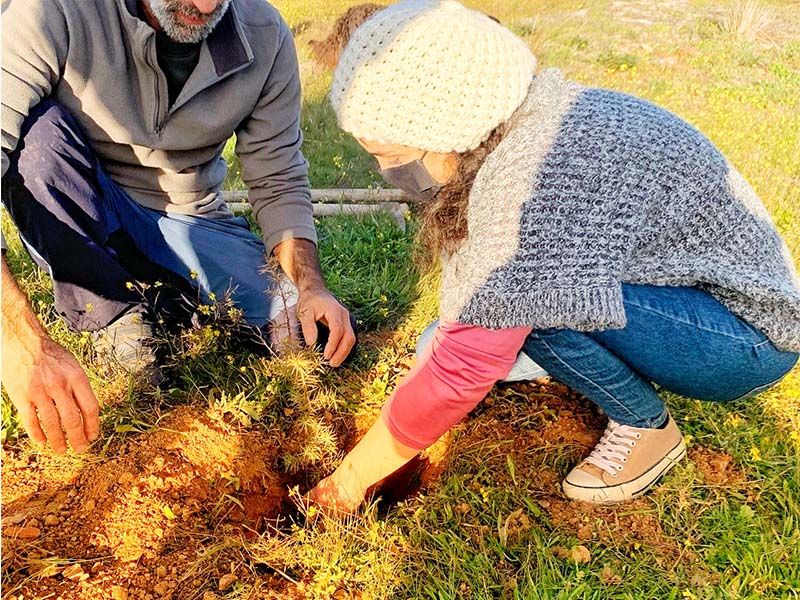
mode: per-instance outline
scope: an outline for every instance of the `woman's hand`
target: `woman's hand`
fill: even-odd
[[[322,480],[309,492],[308,497],[310,501],[326,512],[346,514],[351,514],[355,513],[365,498],[367,488],[363,487],[354,476],[347,477],[340,474],[338,469],[334,474]]]
[[[329,512],[354,513],[363,501],[368,490],[411,460],[420,450],[405,446],[394,438],[384,422],[383,418],[379,417],[362,439],[348,454],[333,474],[319,483],[308,495],[310,501]]]

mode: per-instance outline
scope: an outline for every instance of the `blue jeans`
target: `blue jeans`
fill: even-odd
[[[642,428],[659,427],[667,417],[667,409],[652,383],[666,390],[697,399],[724,402],[753,396],[771,387],[786,375],[798,361],[798,354],[778,350],[764,334],[736,316],[710,294],[691,287],[665,287],[625,284],[623,288],[623,300],[627,316],[626,328],[587,332],[564,330],[534,330],[526,340],[509,380],[519,381],[523,378],[537,378],[547,374],[582,394],[602,408],[609,418],[622,424]],[[435,328],[436,323],[423,334],[418,350],[427,343]]]
[[[24,245],[36,263],[50,274],[53,282],[56,310],[73,331],[93,331],[105,327],[124,314],[135,312],[188,318],[199,303],[229,297],[243,313],[247,328],[261,339],[261,327],[286,321],[296,298],[296,289],[286,278],[268,275],[264,244],[249,229],[247,220],[230,215],[212,218],[166,213],[142,207],[117,185],[105,172],[75,120],[61,104],[45,99],[33,109],[23,125],[19,146],[9,157],[9,170],[3,178],[3,203],[16,225]],[[163,283],[144,292],[130,288],[130,282]]]

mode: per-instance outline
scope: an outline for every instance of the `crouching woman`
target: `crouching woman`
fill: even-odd
[[[686,453],[682,435],[653,384],[688,397],[722,402],[751,397],[775,384],[794,367],[800,350],[800,283],[787,248],[755,192],[706,137],[673,114],[636,97],[568,82],[557,69],[535,74],[535,59],[523,42],[500,24],[452,0],[407,0],[377,13],[356,30],[336,68],[331,97],[340,125],[377,158],[386,181],[429,200],[422,238],[443,258],[440,321],[429,330],[415,366],[397,388],[373,426],[332,475],[318,484],[310,496],[321,504],[351,511],[362,502],[366,490],[431,444],[479,403],[498,380],[549,375],[594,401],[609,417],[607,429],[595,449],[564,478],[563,491],[570,498],[599,503],[623,501],[641,494]]]

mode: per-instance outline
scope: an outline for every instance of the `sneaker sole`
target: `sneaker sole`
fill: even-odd
[[[590,487],[578,486],[568,483],[565,479],[562,483],[563,492],[569,499],[599,504],[615,504],[637,498],[645,493],[665,474],[676,464],[686,456],[686,446],[682,439],[664,458],[639,477],[628,482],[609,487]]]

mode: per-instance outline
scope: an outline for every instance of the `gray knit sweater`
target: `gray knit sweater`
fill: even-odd
[[[468,240],[444,264],[441,303],[442,318],[494,329],[521,326],[591,330],[625,327],[626,320],[621,291],[622,283],[701,287],[711,293],[734,313],[761,330],[782,350],[800,351],[800,281],[787,248],[760,200],[745,180],[704,135],[678,117],[643,100],[612,91],[588,88],[566,80],[558,70],[546,70],[533,81],[529,96],[511,119],[509,132],[478,173],[468,203]]]

